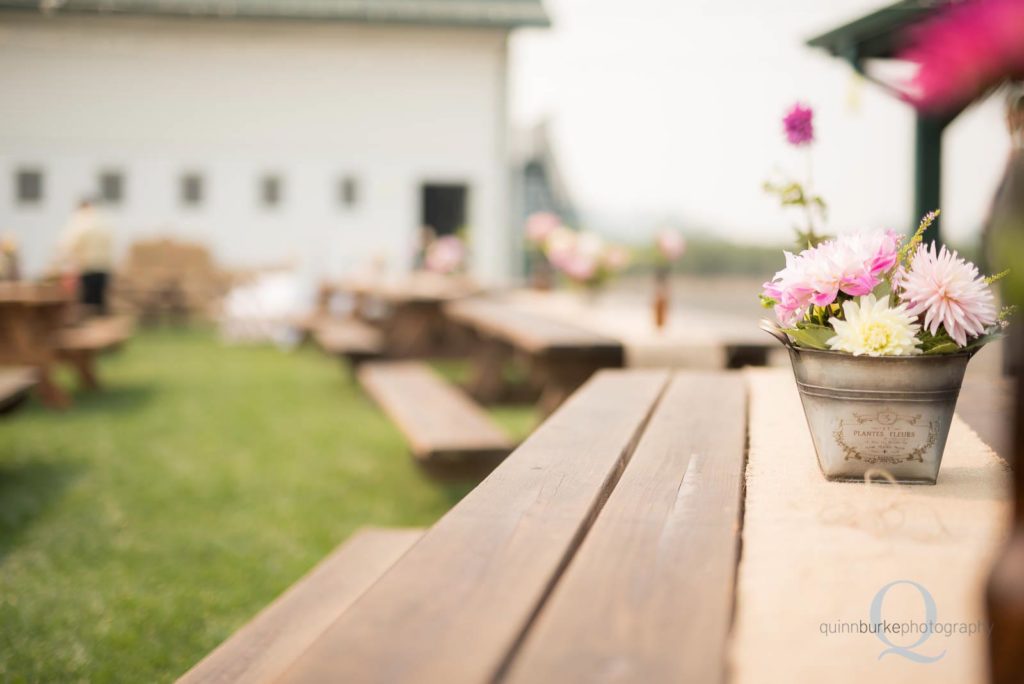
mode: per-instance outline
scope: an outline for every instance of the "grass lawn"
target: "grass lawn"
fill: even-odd
[[[185,671],[361,525],[423,526],[431,524],[467,491],[470,485],[440,485],[416,470],[397,431],[361,393],[338,363],[310,349],[288,354],[272,348],[225,348],[201,330],[140,333],[126,350],[102,361],[103,392],[76,396],[76,407],[64,413],[49,411],[34,403],[0,421],[0,681],[170,681]],[[517,437],[532,427],[532,411],[506,408],[495,415]]]

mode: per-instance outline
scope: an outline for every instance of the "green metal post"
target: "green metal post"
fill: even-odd
[[[914,215],[911,225],[915,229],[922,216],[941,207],[941,187],[942,137],[945,127],[952,121],[952,117],[932,117],[918,114],[915,123],[915,162]],[[935,221],[926,232],[924,238],[925,244],[933,241],[940,242],[940,220]]]

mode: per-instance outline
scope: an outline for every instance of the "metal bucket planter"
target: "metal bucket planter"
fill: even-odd
[[[966,367],[974,352],[930,356],[896,357],[870,357],[796,347],[785,338],[802,403],[822,473],[830,481],[864,481],[867,471],[886,473],[899,483],[935,484]],[[767,330],[781,339],[781,331]]]

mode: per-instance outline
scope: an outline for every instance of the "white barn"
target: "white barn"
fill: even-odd
[[[506,117],[507,43],[511,29],[548,24],[539,0],[0,0],[0,235],[11,233],[19,241],[25,272],[37,276],[48,266],[57,236],[79,196],[101,196],[122,249],[141,236],[173,235],[206,243],[223,264],[242,266],[294,263],[309,280],[344,273],[383,256],[392,271],[410,266],[421,225],[433,225],[442,232],[465,226],[470,234],[473,272],[486,281],[503,281],[515,271],[519,257]]]

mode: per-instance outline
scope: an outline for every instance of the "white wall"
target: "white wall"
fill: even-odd
[[[474,271],[489,281],[508,274],[508,185],[505,151],[506,35],[503,31],[309,23],[3,16],[0,25],[0,232],[12,232],[20,241],[28,270],[36,274],[47,265],[55,239],[77,196],[95,192],[101,168],[122,168],[127,181],[124,205],[111,212],[121,250],[139,236],[169,233],[204,240],[224,263],[247,266],[294,260],[311,277],[354,269],[384,251],[393,270],[408,265],[420,216],[419,185],[428,180],[469,182]],[[14,171],[21,166],[40,166],[45,172],[46,195],[40,207],[19,207],[14,198]],[[191,168],[204,174],[206,197],[201,209],[183,208],[179,202],[178,177]],[[259,203],[257,177],[269,170],[284,176],[284,202],[272,211]],[[359,178],[359,203],[353,211],[342,208],[337,184],[346,173]]]

